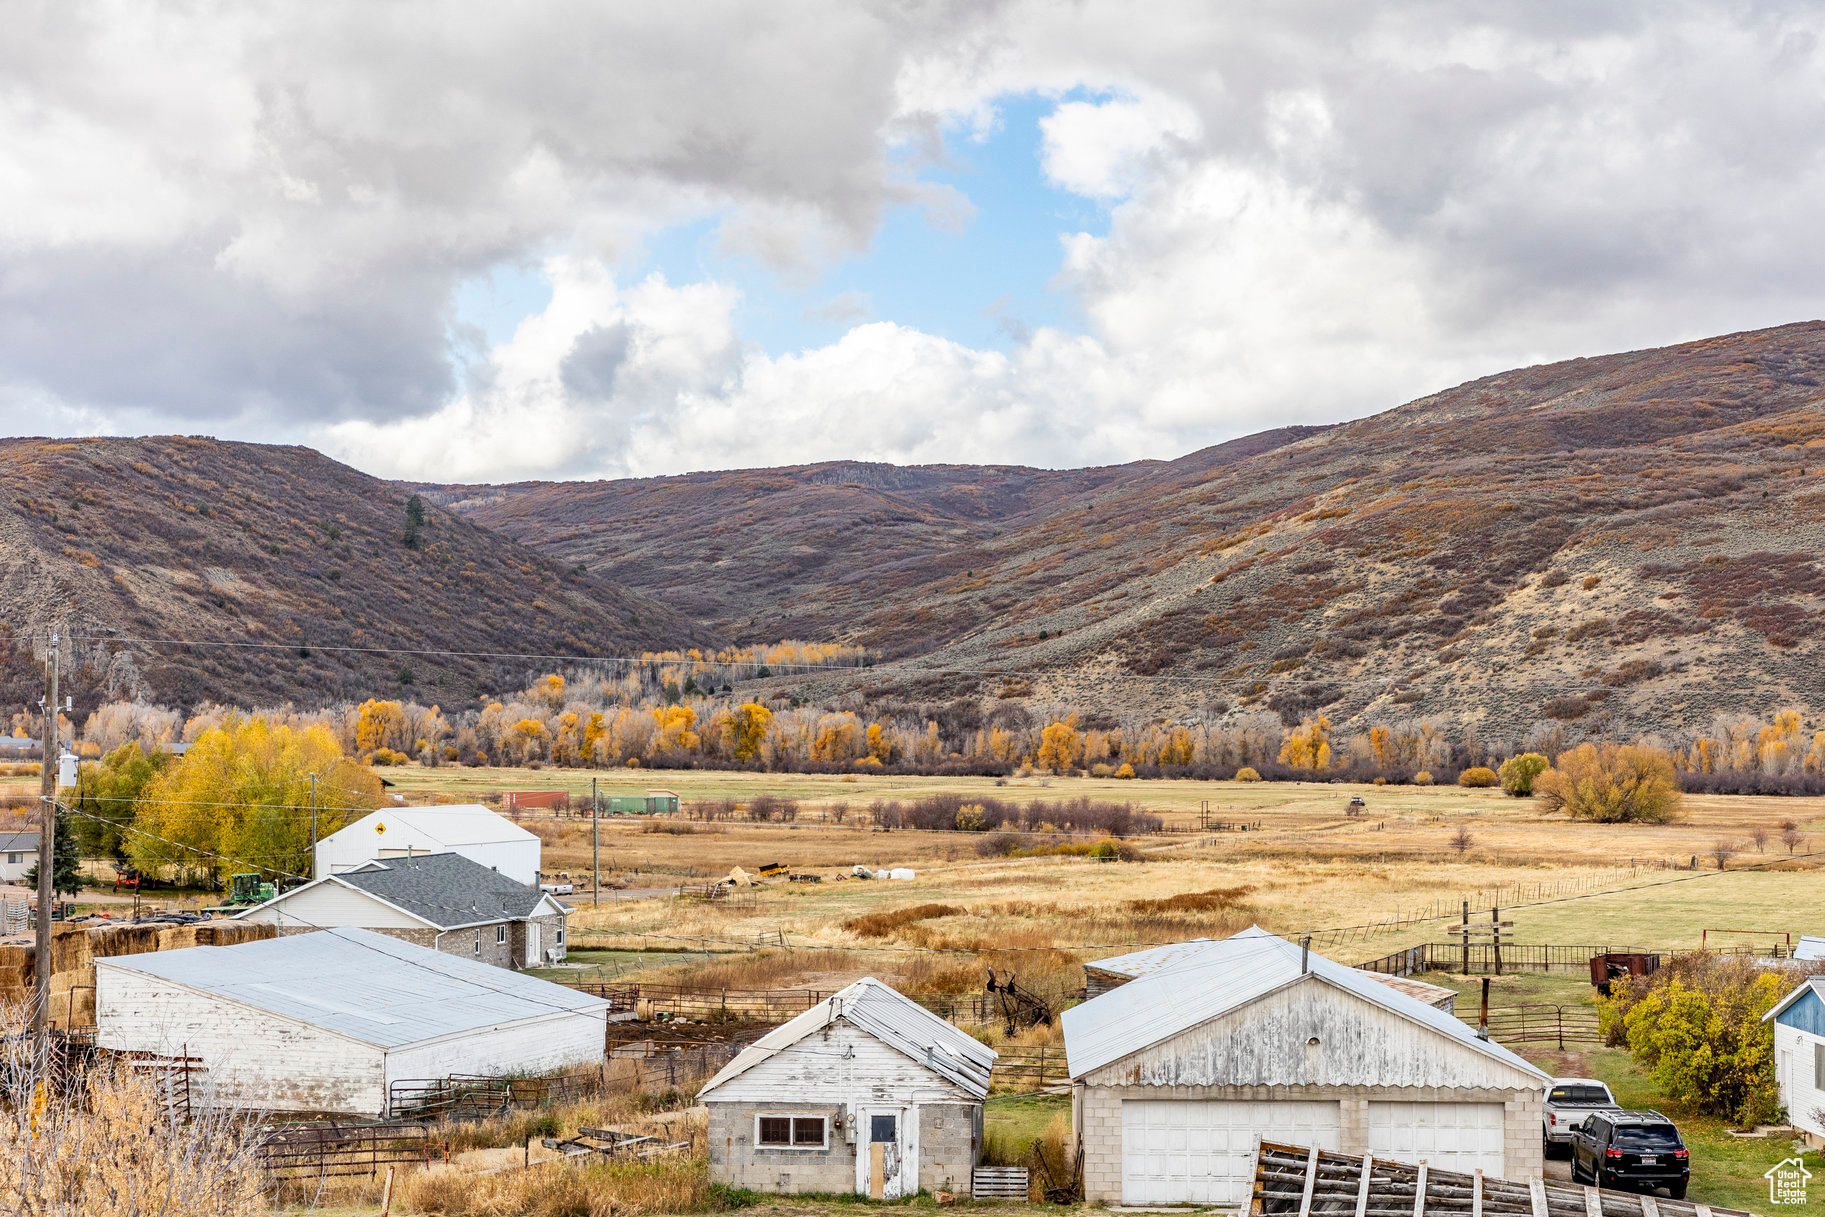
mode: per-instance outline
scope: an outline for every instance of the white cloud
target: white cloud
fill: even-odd
[[[1814,232],[1825,183],[1825,22],[1814,6],[1585,3],[1466,9],[1419,0],[1372,6],[1328,0],[1245,11],[1186,0],[880,8],[826,0],[669,6],[269,3],[223,9],[89,2],[34,10],[0,51],[0,416],[19,428],[218,430],[244,438],[313,439],[370,470],[446,479],[644,473],[843,457],[1074,463],[1169,455],[1258,427],[1359,415],[1470,376],[1541,359],[1635,347],[1819,315],[1825,258]],[[872,295],[836,297],[824,317],[854,327],[826,347],[769,357],[737,331],[738,293],[716,280],[617,282],[613,267],[671,224],[710,218],[713,249],[759,260],[802,289],[872,238],[885,207],[918,205],[937,227],[971,223],[972,200],[908,176],[902,154],[950,128],[988,132],[1012,93],[1051,97],[1039,155],[1049,181],[1109,209],[1106,234],[1060,233],[1058,286],[1074,298],[1087,331],[1026,330],[1007,352],[975,350],[895,323]],[[552,303],[495,349],[468,353],[452,337],[455,286],[500,265],[545,264]]]

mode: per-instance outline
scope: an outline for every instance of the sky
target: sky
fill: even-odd
[[[310,446],[379,476],[470,482],[636,476],[841,459],[1076,466],[1170,457],[1270,426],[1347,420],[1507,368],[1821,317],[1825,282],[1825,11],[1812,4],[1288,0],[1272,5],[1064,0],[598,3],[21,2],[0,45],[0,432],[16,435],[181,433]]]

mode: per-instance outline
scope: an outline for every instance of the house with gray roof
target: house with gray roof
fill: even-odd
[[[35,830],[0,833],[0,883],[21,883],[30,869],[36,866],[39,847],[39,833]]]
[[[455,852],[377,859],[345,872],[326,875],[236,915],[236,919],[275,924],[281,936],[353,926],[505,968],[547,967],[564,959],[567,948],[566,918],[570,909],[551,895]]]
[[[359,929],[342,928],[226,946],[207,946],[95,960],[97,1043],[108,1049],[201,1059],[198,1102],[257,1110],[387,1116],[396,1099],[425,1080],[461,1075],[530,1076],[594,1067],[601,1061],[610,1002],[538,978],[507,973],[476,960]]]

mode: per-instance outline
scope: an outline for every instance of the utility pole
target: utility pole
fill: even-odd
[[[316,878],[315,869],[315,852],[318,842],[317,786],[318,776],[312,772],[309,776],[310,786],[311,828],[310,837],[310,868],[312,872],[311,878]]]
[[[60,635],[53,631],[47,669],[47,690],[45,695],[41,774],[40,840],[38,855],[38,902],[34,964],[34,990],[32,1025],[40,1050],[48,1048],[49,989],[52,963],[51,913],[53,900],[54,815],[59,751],[58,728],[58,691]]]
[[[598,785],[598,779],[592,777],[592,793],[591,797],[592,817],[592,908],[599,908],[599,831],[600,815]]]

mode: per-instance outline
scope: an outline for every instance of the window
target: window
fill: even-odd
[[[497,944],[505,944],[507,941],[507,928],[505,924],[497,925],[497,935],[496,940]]]
[[[758,1115],[756,1119],[755,1143],[758,1147],[771,1148],[821,1149],[827,1148],[827,1119],[821,1116]]]
[[[1554,1086],[1549,1095],[1549,1102],[1560,1105],[1573,1106],[1595,1106],[1612,1104],[1614,1101],[1607,1087],[1600,1085]]]
[[[1825,1089],[1825,1042],[1816,1042],[1814,1046],[1814,1087],[1818,1089]]]
[[[1637,1126],[1618,1128],[1614,1141],[1618,1148],[1631,1152],[1646,1153],[1670,1153],[1682,1148],[1679,1136],[1672,1126]]]
[[[878,1142],[893,1143],[896,1139],[896,1128],[897,1120],[895,1115],[890,1114],[884,1115],[876,1114],[871,1116],[871,1129],[870,1142]]]
[[[18,864],[22,862],[23,858],[21,853],[17,852],[9,852],[7,856],[7,862],[10,864]]]
[[[561,946],[565,944],[565,929],[561,924],[557,930],[556,939],[557,944]]]
[[[482,944],[482,934],[480,930],[476,930],[474,937],[474,954],[478,956],[481,954]]]

